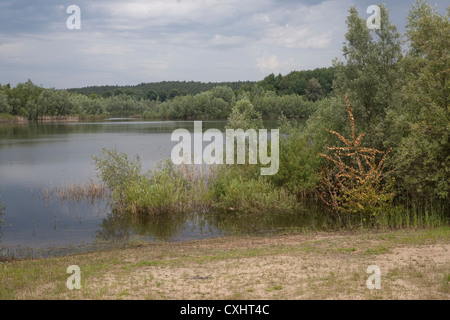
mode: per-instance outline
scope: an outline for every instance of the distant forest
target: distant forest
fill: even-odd
[[[88,96],[93,95],[100,97],[106,98],[123,94],[140,98],[164,101],[178,96],[195,95],[204,92],[209,91],[215,87],[227,86],[234,91],[244,90],[249,91],[253,86],[258,85],[264,89],[270,91],[275,91],[278,95],[291,94],[305,95],[310,79],[316,78],[321,87],[323,95],[326,96],[332,91],[332,84],[334,79],[335,71],[334,67],[328,68],[318,68],[314,70],[298,71],[293,71],[284,76],[271,74],[264,78],[264,80],[258,82],[246,81],[222,82],[206,82],[183,81],[168,81],[148,83],[143,83],[136,85],[120,86],[116,85],[94,86],[67,89],[68,92],[74,92]]]
[[[256,82],[245,81],[212,83],[177,81],[167,81],[155,83],[144,83],[134,86],[95,86],[62,90],[37,86],[30,80],[12,87],[8,84],[4,85],[0,84],[0,122],[11,122],[27,120],[36,121],[50,117],[58,118],[70,116],[76,116],[83,119],[101,119],[109,117],[138,117],[150,119],[224,119],[230,116],[232,107],[240,100],[248,99],[254,104],[255,110],[265,118],[277,118],[282,114],[289,118],[305,118],[312,114],[316,107],[315,103],[331,96],[337,72],[335,67],[303,71],[293,71],[286,75],[268,75],[263,80]]]

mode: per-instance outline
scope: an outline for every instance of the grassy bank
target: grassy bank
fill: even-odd
[[[0,299],[7,299],[322,299],[448,299],[450,295],[450,227],[423,230],[406,230],[386,232],[356,232],[318,233],[263,237],[230,237],[179,243],[135,244],[131,248],[47,259],[0,262]],[[68,265],[78,265],[81,270],[82,289],[71,291],[66,288],[67,270]],[[378,265],[381,270],[381,290],[368,290],[365,283],[369,276],[366,271],[369,265]]]

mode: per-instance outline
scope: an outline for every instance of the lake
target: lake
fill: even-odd
[[[74,184],[84,184],[91,180],[98,181],[91,156],[100,155],[102,147],[113,148],[131,155],[139,155],[142,161],[144,170],[155,168],[157,162],[169,158],[172,148],[177,142],[171,142],[171,134],[175,129],[184,128],[193,133],[195,124],[191,121],[136,121],[125,119],[109,119],[108,121],[91,123],[53,123],[21,125],[0,125],[0,200],[3,204],[0,228],[0,256],[50,256],[102,246],[122,244],[131,240],[150,241],[160,240],[169,241],[179,241],[212,237],[238,233],[272,232],[295,227],[311,227],[322,222],[316,220],[319,215],[314,212],[322,209],[313,205],[293,216],[279,216],[273,215],[263,219],[235,218],[230,219],[224,214],[209,214],[185,217],[181,216],[171,220],[163,219],[148,221],[138,221],[116,216],[109,208],[108,204],[105,200],[92,203],[85,201],[63,201],[55,199],[44,199],[39,195],[46,189]],[[225,121],[203,121],[203,129],[216,128],[224,132]],[[273,127],[274,122],[265,122],[267,128]]]

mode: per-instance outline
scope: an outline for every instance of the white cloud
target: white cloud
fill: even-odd
[[[261,73],[267,74],[271,73],[275,73],[277,72],[280,65],[278,58],[276,55],[267,55],[267,54],[258,58],[257,59],[257,64],[256,66]]]
[[[326,32],[321,34],[317,34],[311,31],[309,27],[305,26],[294,27],[292,26],[286,25],[282,27],[277,26],[268,30],[266,35],[262,42],[263,45],[275,45],[289,48],[304,49],[308,48],[317,49],[321,49],[328,48],[331,43],[331,32]]]
[[[63,87],[110,84],[132,84],[142,82],[169,80],[228,81],[237,80],[258,80],[267,73],[286,73],[296,69],[325,66],[335,57],[339,55],[345,31],[345,18],[348,7],[339,0],[327,0],[317,5],[307,5],[305,1],[254,0],[126,0],[91,1],[79,0],[81,10],[82,30],[70,32],[65,26],[66,15],[64,6],[58,9],[62,14],[54,20],[50,19],[53,33],[34,31],[34,35],[16,34],[2,38],[0,42],[0,82],[16,83],[30,78],[35,82],[48,86]]]
[[[113,43],[114,44],[106,43],[95,43],[90,45],[81,51],[83,52],[90,55],[120,55],[129,54],[133,52],[133,51],[129,46],[117,44]]]
[[[155,0],[150,1],[144,0],[133,0],[131,1],[95,2],[90,4],[93,10],[100,12],[106,12],[112,17],[124,21],[152,26],[158,25],[165,26],[193,23],[199,23],[203,25],[218,24],[243,14],[250,13],[257,9],[264,3],[271,3],[267,0],[248,0],[246,1],[236,0]]]
[[[217,34],[211,39],[210,44],[214,46],[231,46],[244,45],[246,40],[247,39],[243,36],[226,36]]]

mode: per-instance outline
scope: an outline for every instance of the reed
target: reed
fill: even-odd
[[[176,166],[168,160],[159,164],[158,169],[141,176],[129,182],[124,190],[123,203],[116,203],[116,207],[121,207],[135,215],[140,214],[156,216],[171,216],[183,213],[183,214],[202,211],[210,206],[210,200],[208,190],[208,186],[213,176],[211,171],[201,166],[189,165],[185,165]]]
[[[63,186],[53,186],[53,184],[44,187],[37,191],[37,196],[44,200],[72,201],[77,202],[88,201],[92,204],[99,200],[109,199],[109,193],[108,189],[104,183],[96,183],[91,181],[85,184],[71,184]],[[34,194],[33,192],[32,196],[33,198]]]

